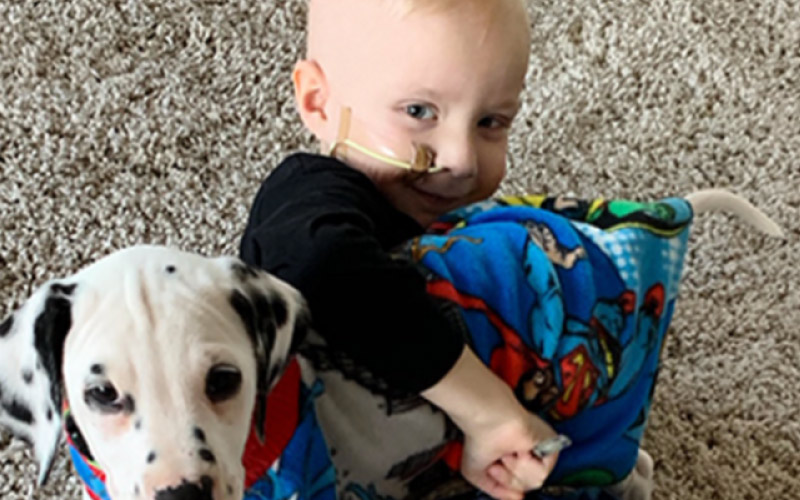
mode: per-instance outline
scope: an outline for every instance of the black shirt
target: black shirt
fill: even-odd
[[[366,175],[330,157],[307,154],[297,154],[287,158],[264,181],[254,202],[240,248],[241,257],[248,264],[265,269],[299,289],[308,302],[315,328],[332,347],[341,350],[388,383],[393,390],[420,392],[435,384],[452,368],[462,351],[464,344],[463,335],[447,321],[434,300],[426,292],[425,279],[410,261],[390,257],[389,250],[425,231],[415,220],[394,208]]]

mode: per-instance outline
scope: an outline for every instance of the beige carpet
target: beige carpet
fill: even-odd
[[[724,186],[748,196],[788,230],[788,242],[767,240],[725,216],[704,216],[695,226],[681,299],[669,342],[646,445],[657,461],[657,499],[796,499],[800,490],[800,271],[797,265],[800,199],[800,8],[795,0],[530,1],[535,29],[532,65],[524,107],[513,137],[511,173],[504,192],[541,191],[642,198],[686,193],[699,187]],[[261,180],[286,152],[311,146],[295,119],[288,74],[302,44],[304,1],[0,0],[0,312],[3,316],[24,299],[35,286],[117,248],[140,242],[164,243],[209,254],[235,252],[249,204]],[[0,499],[77,499],[79,490],[67,461],[59,461],[48,487],[31,495],[35,468],[23,446],[0,436]]]

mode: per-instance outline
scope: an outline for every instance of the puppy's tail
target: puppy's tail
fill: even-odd
[[[712,211],[720,211],[730,213],[745,221],[757,229],[771,236],[784,237],[784,232],[774,221],[744,198],[723,189],[708,189],[694,192],[685,197],[696,214]]]

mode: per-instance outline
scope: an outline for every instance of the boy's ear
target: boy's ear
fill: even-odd
[[[329,97],[329,89],[327,80],[322,69],[316,61],[310,60],[300,60],[295,65],[292,76],[294,85],[296,105],[302,120],[307,129],[313,133],[321,142],[326,142],[328,138],[327,130],[330,126],[326,107]]]

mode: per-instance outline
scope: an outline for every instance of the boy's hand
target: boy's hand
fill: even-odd
[[[510,387],[485,366],[470,349],[465,347],[461,356],[449,373],[438,383],[422,393],[423,397],[444,410],[465,435],[464,448],[461,471],[467,481],[496,498],[503,500],[518,500],[523,498],[525,492],[539,488],[555,466],[557,453],[540,460],[532,455],[532,450],[539,442],[556,436],[555,431],[545,422],[522,407],[514,395]]]
[[[537,443],[556,435],[550,426],[536,416],[526,412],[524,416],[483,429],[474,429],[465,434],[464,449],[460,471],[469,482],[493,497],[504,500],[518,500],[523,498],[525,492],[539,489],[555,466],[558,457],[558,453],[539,459],[531,451]]]

